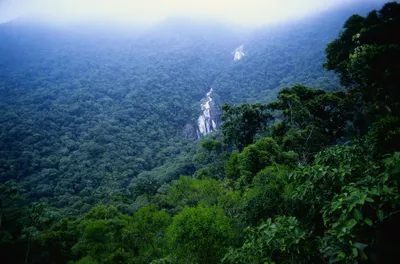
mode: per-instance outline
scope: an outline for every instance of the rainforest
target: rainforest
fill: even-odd
[[[172,17],[147,27],[90,24],[52,25],[20,18],[0,24],[0,263],[139,264],[202,264],[225,263],[229,264],[392,263],[400,262],[400,175],[400,4],[396,2],[349,5],[290,21],[249,29],[207,19]]]

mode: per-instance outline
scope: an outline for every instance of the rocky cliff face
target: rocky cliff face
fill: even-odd
[[[196,140],[198,137],[199,139],[199,133],[197,128],[198,127],[190,123],[187,123],[184,127],[184,128],[182,132],[182,136],[187,139]]]
[[[200,104],[202,112],[198,119],[198,137],[205,135],[217,130],[219,126],[222,113],[221,109],[218,102],[217,97],[212,87],[209,92],[205,95],[207,96],[201,100]]]

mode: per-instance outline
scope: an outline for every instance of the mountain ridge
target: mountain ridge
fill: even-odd
[[[341,89],[339,83],[332,73],[326,73],[322,68],[325,45],[337,35],[343,21],[340,19],[330,19],[329,30],[325,30],[327,25],[316,24],[311,29],[300,25],[284,26],[276,28],[266,27],[245,32],[218,24],[216,32],[209,29],[213,22],[208,21],[204,28],[198,23],[191,31],[190,23],[173,22],[173,26],[156,25],[147,31],[133,32],[100,31],[88,32],[86,27],[76,31],[71,28],[43,27],[31,24],[13,23],[0,25],[1,44],[0,103],[2,129],[0,141],[3,151],[0,156],[3,161],[0,172],[0,180],[19,179],[29,188],[30,199],[55,201],[54,197],[64,197],[62,203],[77,205],[90,199],[90,194],[106,185],[113,186],[102,193],[102,199],[106,201],[115,194],[125,191],[126,184],[142,173],[166,164],[168,160],[188,151],[194,142],[183,136],[186,127],[196,125],[201,114],[200,101],[212,87],[223,103],[269,102],[274,99],[279,88],[301,82],[306,85],[327,90]],[[232,52],[243,43],[247,55],[235,62]],[[36,149],[35,155],[23,151],[29,145],[28,149]],[[75,198],[83,196],[79,203]],[[332,18],[338,13],[332,12]],[[35,184],[41,188],[34,189]]]

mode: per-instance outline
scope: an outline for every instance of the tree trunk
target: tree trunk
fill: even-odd
[[[31,238],[29,235],[28,247],[27,248],[25,260],[25,264],[29,263],[28,262],[28,259],[30,247],[31,242]]]

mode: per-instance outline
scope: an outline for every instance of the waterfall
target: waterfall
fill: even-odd
[[[214,131],[217,131],[219,122],[220,114],[221,116],[221,111],[219,106],[214,98],[214,91],[212,87],[209,92],[205,95],[207,96],[201,100],[200,105],[202,112],[198,119],[198,136],[206,135]]]

